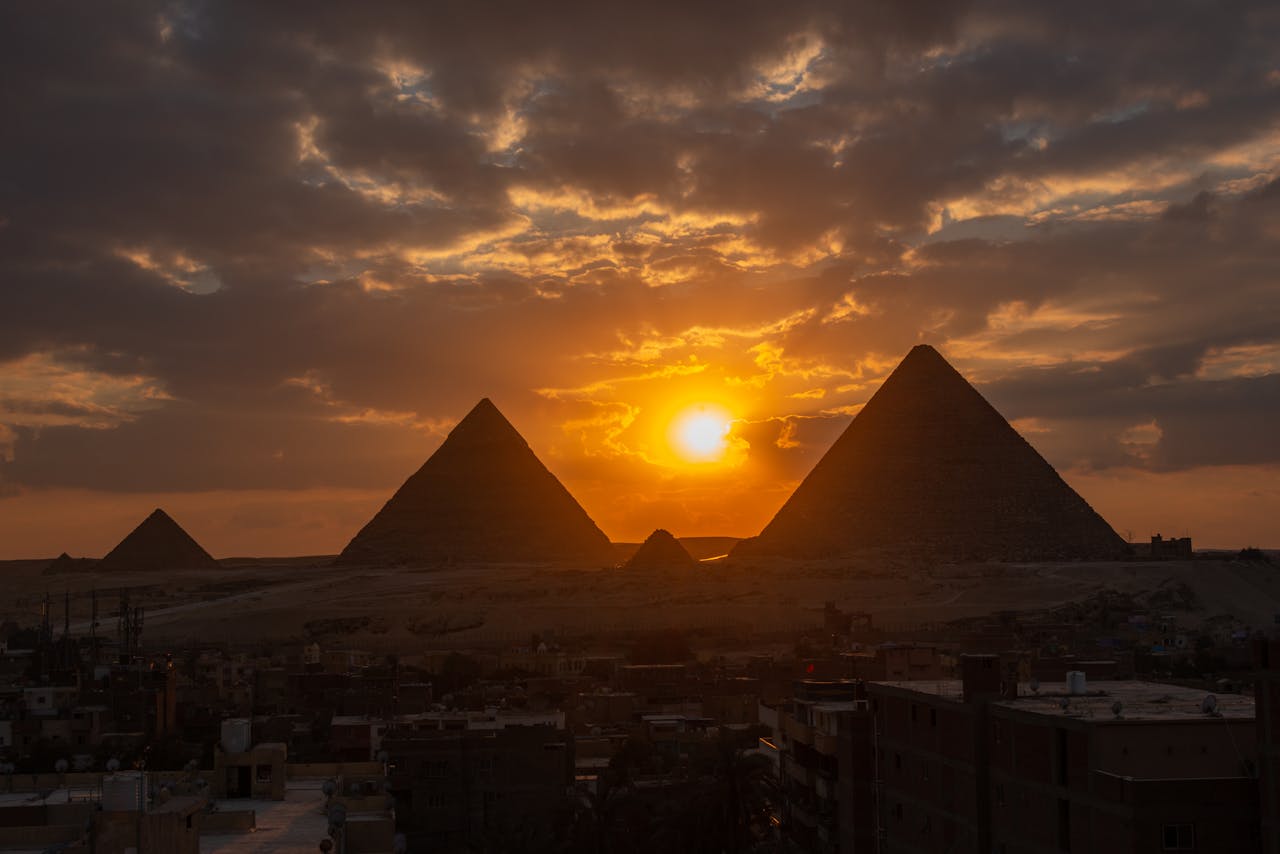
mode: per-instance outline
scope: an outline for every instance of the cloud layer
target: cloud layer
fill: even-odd
[[[278,541],[225,526],[211,550],[334,551],[352,534],[304,516],[310,507],[394,489],[480,396],[492,396],[612,538],[637,540],[659,524],[682,534],[754,534],[907,349],[922,340],[939,346],[1058,468],[1098,491],[1087,495],[1121,529],[1159,515],[1119,500],[1135,482],[1205,482],[1280,511],[1275,494],[1247,497],[1280,463],[1280,22],[1275,3],[879,2],[546,4],[308,4],[306,13],[261,3],[12,6],[0,13],[0,104],[8,131],[0,141],[0,500],[12,508],[48,506],[48,495],[220,495],[220,507],[282,494]],[[682,405],[717,402],[737,413],[735,466],[681,468],[662,447],[665,426]],[[1213,517],[1200,529],[1194,503],[1168,501],[1169,523],[1226,546],[1275,533]],[[53,551],[51,539],[5,530],[1,557]]]

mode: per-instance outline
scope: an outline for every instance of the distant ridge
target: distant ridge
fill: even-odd
[[[614,547],[564,486],[539,460],[520,434],[487,397],[478,403],[417,472],[411,476],[340,554],[336,563],[351,565],[398,565],[444,561],[481,562],[532,562],[559,560],[610,562]]]
[[[632,570],[639,569],[687,569],[696,567],[698,563],[675,537],[664,529],[657,529],[648,537],[637,551],[624,565],[624,569]]]
[[[906,552],[949,559],[1036,560],[1113,558],[1128,553],[1124,541],[933,347],[922,345],[913,348],[840,436],[759,536],[738,544],[733,556],[770,555],[813,558],[876,551]]]
[[[219,565],[191,536],[162,509],[156,509],[93,568],[99,571],[148,571],[190,569],[217,569]]]

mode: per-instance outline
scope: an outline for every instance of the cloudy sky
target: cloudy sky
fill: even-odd
[[[233,2],[6,4],[0,17],[0,405],[0,558],[103,553],[155,506],[164,506],[216,555],[335,553],[481,396],[492,398],[613,540],[639,539],[659,524],[679,534],[754,535],[912,344],[935,344],[1122,534],[1192,534],[1200,545],[1280,544],[1280,8],[1273,2],[913,2],[495,3],[443,0],[429,4]],[[688,463],[668,442],[672,418],[702,404],[732,414],[729,453],[716,463]]]

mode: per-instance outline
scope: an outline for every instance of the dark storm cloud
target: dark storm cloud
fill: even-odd
[[[1276,169],[1280,87],[1280,32],[1275,5],[881,2],[638,4],[162,3],[8,6],[0,15],[0,104],[8,130],[0,145],[0,354],[17,380],[40,353],[85,383],[121,381],[106,405],[91,394],[41,403],[27,387],[0,397],[0,481],[142,490],[366,485],[391,481],[433,441],[434,419],[455,418],[484,393],[532,409],[534,389],[598,382],[637,363],[599,356],[646,343],[685,359],[692,327],[743,330],[727,371],[737,377],[761,369],[760,342],[782,348],[780,416],[813,416],[791,434],[803,451],[775,444],[781,422],[754,426],[750,443],[769,464],[797,477],[844,408],[864,401],[878,376],[853,383],[834,371],[899,354],[921,338],[955,345],[1007,415],[1062,423],[1062,462],[1161,468],[1276,461],[1259,425],[1277,414],[1274,375],[1204,376],[1205,364],[1236,347],[1280,348],[1277,185],[1257,178]],[[1017,240],[926,236],[928,228],[967,216],[971,228],[1014,222]],[[1123,430],[1154,420],[1162,433],[1140,459],[1120,446]],[[109,404],[112,426],[39,423],[35,414],[71,417]],[[831,312],[851,292],[868,311],[834,319]],[[991,319],[1016,302],[1029,315],[998,329]],[[808,318],[758,336],[748,332],[805,310]],[[1052,367],[1027,367],[1022,354],[1048,353]],[[790,398],[819,385],[825,398]]]

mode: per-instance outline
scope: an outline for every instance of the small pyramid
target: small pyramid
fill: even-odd
[[[65,552],[63,552],[54,560],[48,564],[42,572],[42,574],[56,574],[77,571],[85,561],[78,561]]]
[[[1041,560],[1114,558],[1128,552],[1123,540],[935,349],[923,344],[912,349],[757,538],[741,542],[733,555],[772,555],[796,557],[830,557],[870,551],[894,551],[947,559]]]
[[[608,539],[558,479],[540,461],[523,438],[487,397],[477,404],[416,473],[412,475],[341,553],[337,563],[351,565],[396,565],[445,561],[533,562],[551,560],[608,561],[613,550]]]
[[[112,571],[139,571],[193,569],[218,569],[219,565],[185,530],[161,509],[157,509],[149,516],[96,565],[96,569]]]
[[[675,537],[665,529],[657,529],[648,537],[637,551],[624,565],[624,569],[679,569],[696,567],[698,563]]]

